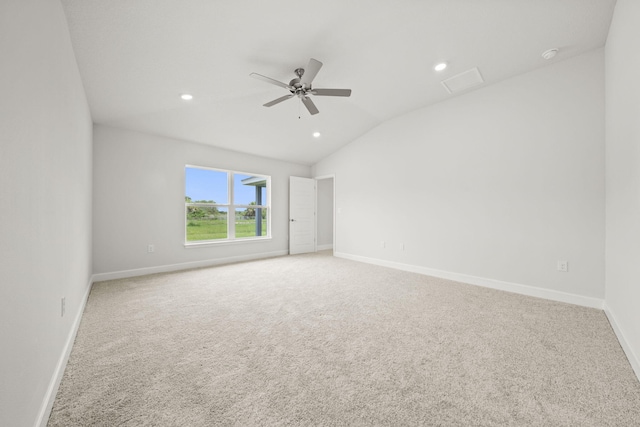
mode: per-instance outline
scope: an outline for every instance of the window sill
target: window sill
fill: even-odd
[[[184,247],[187,249],[193,249],[198,248],[219,246],[232,245],[246,243],[251,242],[251,243],[263,241],[268,241],[272,240],[272,237],[260,237],[258,238],[245,238],[230,240],[212,241],[192,242],[184,243]]]

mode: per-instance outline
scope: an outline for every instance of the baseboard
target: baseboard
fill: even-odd
[[[485,278],[435,269],[383,260],[338,252],[334,252],[334,256],[346,259],[407,271],[474,285],[530,296],[587,307],[601,309],[603,308],[603,300],[597,298],[589,297],[541,288],[531,286]]]
[[[333,244],[327,244],[323,245],[317,245],[316,248],[317,251],[328,250],[332,250],[333,248]]]
[[[604,302],[604,311],[616,335],[621,346],[627,357],[631,366],[640,382],[640,357],[635,354],[626,337],[619,325],[618,320],[617,322],[616,317],[610,307]]]
[[[157,266],[103,273],[94,274],[94,281],[96,282],[133,277],[152,274],[169,272],[227,264],[262,259],[271,258],[279,256],[288,255],[288,250],[238,256],[221,258],[190,262]]]
[[[43,400],[42,405],[35,423],[35,427],[46,427],[52,408],[70,356],[79,327],[94,280],[94,276],[91,276],[84,294],[76,313],[74,320],[61,354]]]

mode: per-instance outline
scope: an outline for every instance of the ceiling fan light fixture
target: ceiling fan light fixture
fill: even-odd
[[[180,95],[182,96],[180,96],[182,100],[188,101],[193,99],[193,95],[186,93],[182,94]]]
[[[441,62],[434,66],[434,70],[437,71],[442,71],[447,68],[447,63],[445,62]]]

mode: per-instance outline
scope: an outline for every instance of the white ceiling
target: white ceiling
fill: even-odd
[[[604,46],[616,0],[325,0],[312,2],[300,0],[62,0],[69,23],[71,37],[94,122],[310,165],[394,116],[452,97],[439,82],[477,66],[485,81],[480,87]],[[288,83],[296,67],[305,67],[311,56],[325,63],[313,83],[317,88],[352,88],[351,98],[313,97],[320,113],[311,117],[297,97],[267,109],[261,105],[288,93],[285,89],[248,77],[252,71]],[[541,52],[554,47],[560,48],[560,53],[550,62],[541,58]],[[441,60],[450,64],[444,72],[436,73],[432,67]],[[181,100],[179,95],[186,92],[195,95],[191,102]],[[312,137],[314,130],[323,133],[319,140]]]

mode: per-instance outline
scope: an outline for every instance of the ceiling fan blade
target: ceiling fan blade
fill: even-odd
[[[310,93],[317,96],[332,96],[349,97],[351,94],[351,89],[314,89],[309,92]]]
[[[314,115],[319,113],[319,111],[311,99],[305,96],[301,98],[301,99],[305,106],[308,110],[311,115]]]
[[[263,104],[263,106],[268,107],[270,107],[284,101],[293,97],[295,95],[293,94],[289,94],[276,99],[267,103]]]
[[[288,85],[284,83],[268,77],[255,73],[251,73],[250,76],[269,83],[288,89],[292,88]]]
[[[310,88],[312,82],[323,65],[322,62],[316,60],[311,58],[301,78],[300,83]]]

